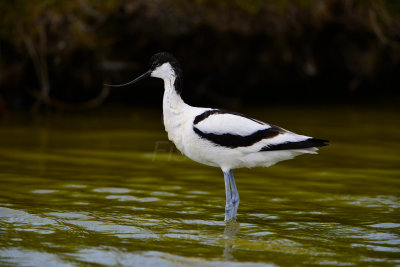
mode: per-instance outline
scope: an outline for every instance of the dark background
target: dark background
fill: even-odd
[[[189,104],[222,107],[257,106],[298,103],[310,104],[319,103],[379,103],[396,104],[399,98],[400,78],[400,1],[308,0],[285,1],[249,0],[223,1],[199,0],[195,1],[163,0],[75,0],[65,1],[47,0],[41,1],[35,0],[2,1],[0,7],[0,113],[13,110],[70,109],[88,109],[100,106],[161,106],[162,80],[148,79],[128,88],[110,89],[102,86],[103,83],[124,83],[147,71],[150,56],[156,52],[167,51],[175,55],[183,67],[185,82],[183,97]]]

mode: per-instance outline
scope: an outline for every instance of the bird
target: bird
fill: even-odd
[[[168,137],[182,154],[195,161],[213,167],[218,167],[222,170],[224,178],[226,198],[225,213],[225,222],[236,221],[238,207],[240,199],[233,172],[236,168],[268,167],[280,162],[305,153],[315,154],[319,147],[328,145],[329,140],[319,139],[294,133],[277,126],[254,119],[239,113],[223,109],[196,107],[186,104],[181,97],[183,86],[183,75],[180,63],[169,52],[161,52],[153,55],[150,59],[150,67],[148,71],[127,83],[121,84],[105,84],[105,86],[118,87],[131,85],[149,76],[162,79],[164,83],[163,106],[163,121]]]

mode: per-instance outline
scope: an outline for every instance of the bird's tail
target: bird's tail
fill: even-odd
[[[261,151],[267,151],[286,150],[291,150],[304,149],[311,148],[320,147],[328,145],[328,140],[319,139],[313,138],[308,138],[308,139],[301,141],[286,142],[284,143],[269,145],[262,148]]]
[[[304,141],[303,140],[305,148],[310,147],[320,147],[329,145],[329,141],[328,140],[313,138],[311,138]]]

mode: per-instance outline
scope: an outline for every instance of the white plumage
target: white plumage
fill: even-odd
[[[261,124],[247,118],[233,114],[226,113],[224,114],[215,114],[200,122],[195,126],[204,132],[220,134],[229,133],[233,133],[244,136],[249,135],[257,131],[264,129],[270,128],[270,125],[266,124]],[[211,108],[207,110],[212,110]]]
[[[261,166],[268,167],[280,161],[287,160],[304,153],[315,153],[316,147],[326,145],[327,141],[293,133],[273,125],[249,118],[244,115],[224,110],[216,109],[193,107],[185,103],[180,96],[182,88],[182,73],[179,64],[174,57],[167,53],[159,53],[152,56],[150,70],[136,79],[126,84],[108,86],[123,86],[131,84],[145,77],[149,76],[164,79],[163,116],[165,128],[168,133],[168,137],[176,146],[179,151],[194,161],[207,165],[221,168],[224,174],[226,194],[225,220],[227,221],[235,219],[239,202],[239,197],[232,170],[236,168]]]

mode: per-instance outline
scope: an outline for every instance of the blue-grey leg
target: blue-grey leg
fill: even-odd
[[[232,206],[233,208],[232,202],[230,184],[230,179],[229,172],[223,172],[224,176],[225,186],[226,197],[225,216],[225,221],[229,221],[231,218]]]
[[[236,218],[237,214],[237,210],[239,205],[239,201],[240,201],[239,195],[232,170],[230,170],[229,173],[231,189],[232,194],[232,198],[231,200],[234,207],[232,214],[232,218]]]
[[[238,205],[239,205],[239,196],[235,182],[232,170],[231,170],[227,172],[223,172],[224,174],[225,185],[226,197],[225,218],[226,222],[230,221],[236,218]]]
[[[226,194],[226,202],[227,204],[231,202],[231,197],[230,182],[230,178],[229,173],[222,172],[224,173],[225,188]]]
[[[232,170],[229,171],[230,182],[232,194],[232,203],[236,206],[238,206],[240,200],[239,195]]]

